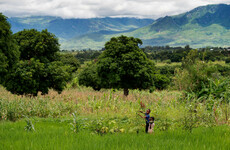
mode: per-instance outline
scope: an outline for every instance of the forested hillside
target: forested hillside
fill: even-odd
[[[222,4],[217,5],[209,5],[196,8],[188,12],[179,15],[173,16],[167,16],[157,19],[154,23],[142,28],[129,32],[109,35],[102,33],[98,32],[93,34],[89,34],[71,39],[70,41],[63,43],[63,47],[70,49],[73,48],[90,48],[99,49],[103,47],[103,43],[112,37],[122,35],[133,36],[142,39],[143,43],[143,46],[162,46],[166,45],[175,46],[184,46],[188,44],[192,47],[197,48],[209,46],[228,47],[230,39],[230,5]]]
[[[63,42],[75,37],[78,37],[87,34],[91,34],[97,32],[101,33],[102,34],[111,34],[130,31],[151,24],[153,21],[153,19],[148,19],[126,18],[110,18],[108,17],[104,18],[100,18],[78,19],[64,19],[59,17],[43,16],[34,16],[30,17],[23,17],[21,18],[17,17],[7,18],[10,23],[12,27],[12,31],[15,33],[24,29],[30,29],[34,28],[38,30],[46,29],[50,32],[54,33],[59,39],[62,45]],[[97,39],[95,36],[95,40]]]

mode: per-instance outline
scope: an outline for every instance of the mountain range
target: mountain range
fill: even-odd
[[[126,18],[110,18],[108,17],[104,18],[100,18],[78,19],[80,18],[74,19],[64,19],[59,17],[45,16],[33,16],[29,17],[16,17],[8,18],[9,23],[10,22],[13,33],[15,33],[24,29],[30,29],[34,28],[38,30],[46,29],[50,32],[54,33],[59,39],[61,45],[66,42],[67,42],[73,38],[80,37],[84,35],[95,33],[97,32],[101,34],[111,34],[128,32],[148,25],[152,23],[153,21],[152,19],[148,19]],[[69,46],[69,47],[74,48],[80,48],[77,46],[78,47],[73,47]],[[95,41],[99,41],[98,40],[95,36]]]
[[[230,5],[224,4],[220,4],[216,5],[210,5],[198,7],[192,10],[179,15],[162,17],[156,20],[150,19],[126,18],[101,18],[79,19],[64,19],[57,17],[44,16],[28,17],[20,17],[9,18],[8,20],[11,24],[14,33],[24,29],[37,28],[35,29],[41,30],[46,28],[53,33],[59,38],[61,45],[61,49],[69,49],[67,50],[76,49],[101,49],[104,45],[111,37],[120,35],[133,36],[142,39],[143,43],[143,46],[151,45],[152,46],[161,46],[165,45],[176,46],[182,46],[189,45],[193,48],[211,46],[218,46],[225,47],[230,46]]]

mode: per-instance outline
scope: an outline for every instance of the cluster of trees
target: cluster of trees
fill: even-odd
[[[47,94],[49,89],[52,88],[60,93],[64,88],[67,82],[70,81],[72,72],[74,72],[79,66],[79,62],[68,61],[71,59],[76,58],[69,56],[61,56],[58,54],[59,50],[59,45],[57,37],[54,34],[50,33],[46,30],[38,31],[34,29],[26,30],[21,31],[13,35],[10,29],[10,25],[4,15],[0,14],[0,55],[0,71],[1,75],[0,78],[0,82],[6,89],[15,94],[23,95],[23,94],[36,96],[39,91],[43,94]]]
[[[223,66],[218,64],[214,64],[212,65],[204,61],[204,57],[206,56],[206,52],[195,50],[190,50],[188,46],[186,51],[182,51],[183,56],[181,58],[182,65],[173,65],[155,66],[152,62],[146,55],[143,50],[138,48],[138,41],[131,49],[129,42],[135,39],[122,36],[123,37],[114,38],[106,44],[106,48],[102,53],[96,60],[89,63],[83,69],[79,76],[79,84],[92,87],[96,90],[100,90],[102,88],[120,88],[124,89],[124,94],[127,95],[128,94],[127,89],[150,89],[150,91],[157,89],[161,90],[164,89],[170,85],[180,90],[186,90],[189,92],[193,91],[198,93],[202,88],[203,84],[208,84],[209,80],[213,75],[217,74],[223,77],[229,77],[230,73],[230,66],[226,65]],[[147,60],[153,64],[151,65],[146,65],[146,63],[142,63],[143,60]],[[220,51],[218,53],[222,54],[226,51]],[[144,87],[145,83],[151,83]],[[138,54],[136,51],[132,52],[134,50],[138,50]],[[152,70],[149,72],[146,70]]]
[[[105,49],[99,57],[97,61],[87,65],[79,75],[79,84],[92,87],[96,90],[100,90],[102,88],[107,88],[124,89],[124,94],[126,97],[129,93],[129,89],[137,89],[141,90],[144,89],[148,89],[152,90],[156,88],[163,89],[165,82],[169,82],[168,78],[159,74],[157,74],[155,66],[152,60],[148,59],[143,51],[139,47],[142,43],[141,39],[131,37],[121,36],[116,38],[113,38],[105,44]]]
[[[230,62],[229,58],[230,52],[225,50],[209,50],[205,49],[198,51],[192,50],[188,45],[183,48],[179,47],[173,48],[168,46],[162,47],[147,47],[140,49],[139,47],[143,42],[137,38],[123,36],[111,38],[105,45],[104,49],[100,51],[82,51],[74,55],[70,53],[59,53],[60,49],[57,37],[46,30],[38,31],[34,29],[26,30],[13,34],[10,29],[10,25],[7,21],[5,16],[0,13],[0,82],[6,89],[15,94],[36,96],[40,92],[47,95],[49,89],[54,89],[60,93],[72,78],[73,73],[77,71],[81,63],[89,61],[78,75],[78,80],[80,85],[89,86],[96,90],[103,88],[123,89],[126,96],[129,94],[129,89],[147,89],[151,92],[155,89],[161,90],[167,87],[171,83],[173,78],[175,86],[188,91],[190,90],[198,92],[202,89],[203,84],[207,84],[209,78],[219,72],[223,76],[228,77],[230,74],[230,67],[218,65],[212,66],[198,60],[221,60],[225,59],[226,63]],[[182,62],[182,66],[166,66],[156,67],[151,59],[169,60],[172,62]]]
[[[168,45],[164,46],[147,46],[141,49],[147,53],[150,53],[160,51],[168,51],[183,50],[188,50],[186,51],[191,50],[190,46],[188,45],[187,45],[184,47],[171,47]]]
[[[182,62],[182,58],[185,58],[188,54],[191,49],[187,47],[183,48],[179,47],[180,48],[173,48],[166,50],[150,51],[152,52],[147,53],[147,54],[150,59],[164,61],[168,60],[171,62]],[[199,49],[198,53],[201,60],[209,61],[224,60],[225,62],[230,55],[230,51],[226,50],[228,49],[223,49],[222,48],[218,49]],[[142,50],[146,51],[145,49]]]
[[[149,59],[157,61],[164,61],[169,63],[174,62],[182,62],[182,58],[185,58],[188,54],[190,50],[192,50],[189,45],[184,46],[186,47],[180,47],[160,46],[147,46],[143,48],[141,48],[147,56]],[[225,63],[229,63],[230,61],[230,52],[228,49],[219,47],[210,47],[206,48],[200,48],[198,52],[199,53],[199,57],[201,60],[210,61],[218,61],[222,60],[227,62]],[[77,52],[77,54],[75,56],[80,62],[82,64],[87,61],[96,60],[99,56],[104,50],[104,49],[100,50],[85,50]]]
[[[142,43],[141,39],[130,37],[122,36],[115,38],[113,38],[105,44],[105,49],[101,52],[95,52],[90,54],[84,51],[74,56],[68,53],[60,53],[58,40],[56,36],[46,30],[38,31],[34,29],[20,31],[13,35],[10,29],[10,25],[7,21],[4,15],[0,14],[0,41],[0,74],[1,72],[0,82],[6,89],[15,94],[36,96],[40,92],[43,94],[47,94],[49,89],[54,89],[60,93],[65,87],[67,82],[71,80],[72,74],[79,68],[80,64],[76,58],[91,59],[99,58],[85,67],[79,76],[79,82],[81,85],[90,86],[99,91],[102,88],[109,88],[124,89],[124,95],[129,95],[129,89],[152,89],[157,88],[162,89],[162,83],[167,82],[167,78],[156,73],[155,65],[154,64],[139,47]]]
[[[202,101],[205,100],[209,103],[210,98],[219,99],[224,102],[230,103],[229,102],[230,86],[230,82],[229,78],[230,74],[226,75],[222,74],[222,73],[218,67],[218,65],[212,65],[203,61],[200,61],[199,56],[199,54],[197,50],[191,50],[185,58],[183,59],[181,68],[177,68],[175,71],[175,75],[174,80],[175,86],[178,90],[182,90],[187,91],[187,94],[195,95],[196,98],[200,98],[196,100]],[[214,103],[215,102],[211,101],[213,107]],[[228,72],[230,68],[230,67],[228,67]]]
[[[77,54],[75,56],[80,62],[82,65],[85,61],[89,61],[94,60],[98,58],[102,52],[100,49],[100,51],[96,50],[85,50],[77,52]]]

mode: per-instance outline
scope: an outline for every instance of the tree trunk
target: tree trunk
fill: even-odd
[[[128,96],[129,92],[129,89],[128,88],[124,88],[124,95],[127,96]]]

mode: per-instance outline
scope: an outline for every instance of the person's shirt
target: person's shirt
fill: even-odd
[[[145,114],[146,118],[146,122],[149,123],[149,121],[150,115],[146,113]]]
[[[148,129],[148,133],[153,133],[153,129],[155,125],[154,123],[150,123]]]

